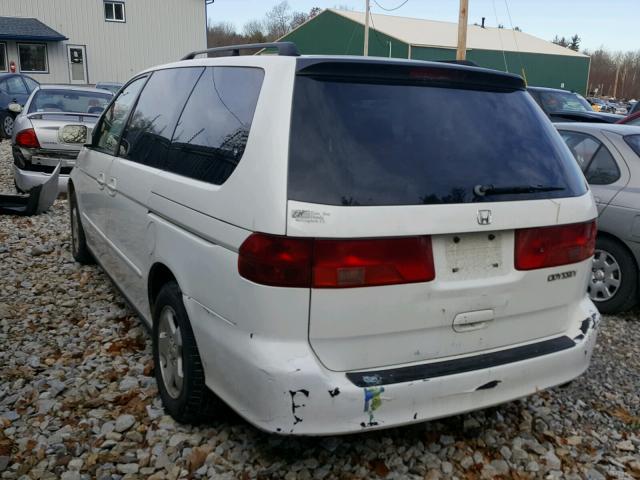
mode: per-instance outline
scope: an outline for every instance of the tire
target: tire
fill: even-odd
[[[69,201],[70,220],[71,230],[71,252],[74,260],[83,265],[87,265],[95,263],[95,261],[87,245],[85,235],[80,218],[79,210],[77,206],[77,201],[74,193],[70,192]]]
[[[622,312],[632,308],[637,304],[638,280],[638,268],[630,252],[618,241],[608,237],[598,236],[596,244],[596,251],[593,262],[592,274],[588,289],[589,295],[601,313],[606,314],[613,314]]]
[[[14,121],[14,117],[10,113],[6,112],[0,112],[0,138],[6,138],[8,139],[12,137]]]
[[[215,418],[228,407],[206,387],[204,370],[195,339],[182,298],[182,293],[176,281],[170,281],[162,287],[154,303],[153,310],[153,352],[155,376],[161,398],[166,411],[179,423],[198,424]]]

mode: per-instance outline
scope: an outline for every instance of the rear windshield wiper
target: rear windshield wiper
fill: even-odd
[[[532,185],[521,185],[498,187],[491,185],[476,185],[473,190],[477,196],[494,195],[521,194],[541,192],[560,191],[566,189],[558,186]]]

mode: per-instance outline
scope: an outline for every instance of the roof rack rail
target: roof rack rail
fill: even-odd
[[[225,52],[230,52],[231,56],[240,56],[240,50],[256,49],[277,48],[279,56],[300,56],[300,52],[294,42],[271,42],[269,43],[257,43],[217,47],[210,48],[192,52],[180,59],[183,60],[187,60],[194,59],[196,55],[208,53]]]

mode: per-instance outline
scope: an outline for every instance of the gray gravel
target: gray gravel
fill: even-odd
[[[231,478],[340,479],[377,478],[562,478],[571,479],[640,478],[640,359],[638,310],[620,318],[605,318],[591,369],[567,388],[559,388],[495,408],[405,428],[340,437],[303,439],[280,437],[259,432],[230,413],[227,421],[199,427],[180,426],[164,414],[156,393],[150,345],[146,331],[99,268],[78,266],[70,257],[67,200],[58,200],[49,213],[29,218],[0,216],[0,478],[123,479]],[[13,191],[8,142],[0,143],[0,190]]]

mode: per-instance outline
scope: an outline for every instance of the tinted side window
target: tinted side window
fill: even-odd
[[[581,169],[584,172],[589,165],[601,145],[599,141],[589,135],[576,132],[561,131],[561,136],[569,148]]]
[[[23,77],[24,80],[30,93],[34,90],[39,86],[39,83],[29,77],[25,77],[27,76]]]
[[[591,162],[585,173],[588,183],[595,185],[604,185],[614,183],[620,176],[619,170],[615,161],[608,149],[603,145],[602,145]]]
[[[203,74],[186,105],[175,131],[167,169],[175,173],[219,185],[231,175],[244,153],[265,72],[256,68],[226,67],[209,67]]]
[[[94,147],[110,155],[115,155],[127,119],[140,90],[148,77],[142,77],[133,81],[123,89],[102,117],[94,135]]]
[[[590,135],[576,132],[561,131],[561,136],[564,139],[586,177],[588,183],[595,185],[603,185],[613,183],[620,177],[620,172],[614,159],[608,149],[598,140]]]
[[[120,155],[130,160],[158,168],[163,168],[166,160],[167,153],[176,124],[186,101],[195,84],[202,73],[203,67],[195,68],[180,68],[155,71],[143,89],[123,136]]]
[[[27,94],[28,92],[25,85],[22,80],[19,76],[12,76],[7,79],[5,83],[6,90],[10,94]]]

